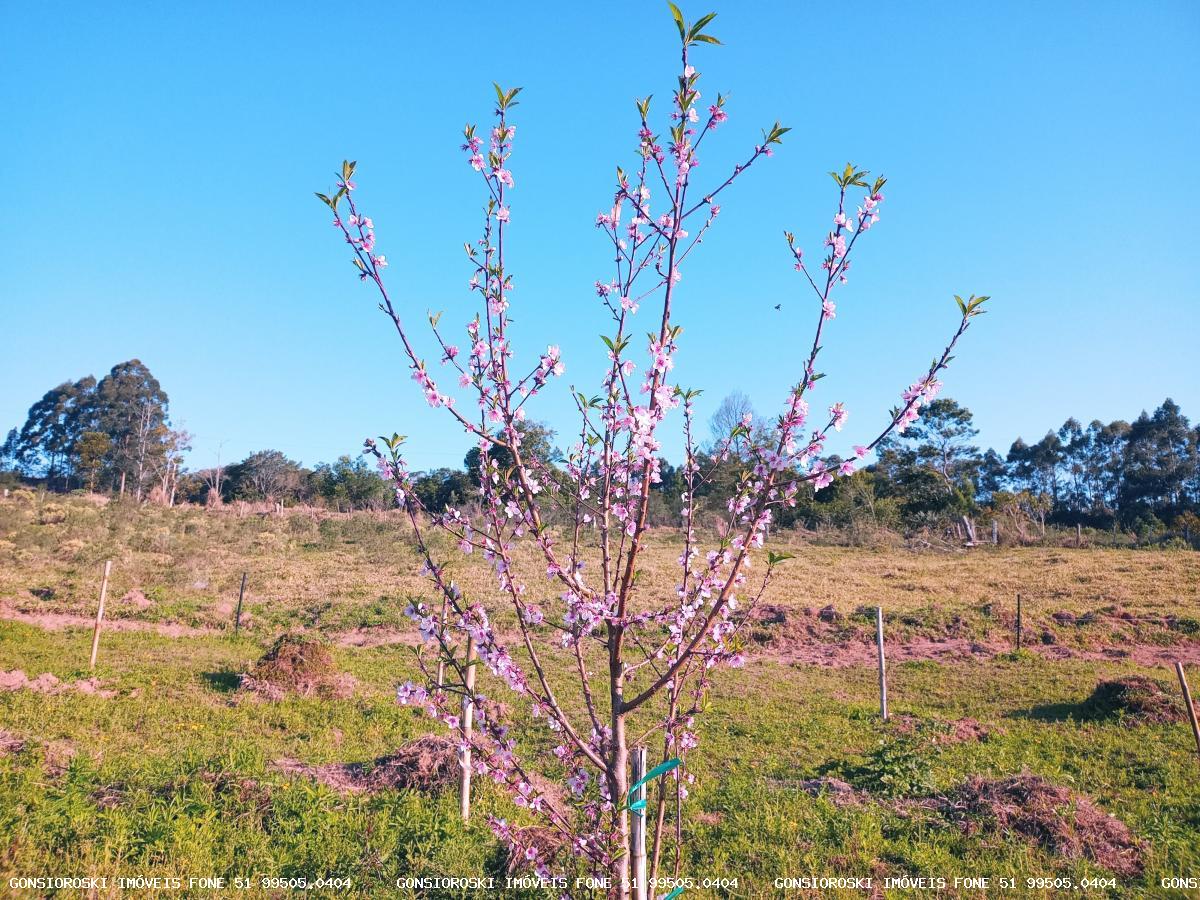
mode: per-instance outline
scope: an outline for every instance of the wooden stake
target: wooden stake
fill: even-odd
[[[889,719],[885,664],[883,607],[877,607],[877,638],[881,718],[885,721]]]
[[[630,828],[631,856],[631,873],[633,880],[632,900],[647,900],[646,808],[631,811]],[[642,746],[632,748],[631,757],[631,781],[635,784],[646,776],[647,768],[647,748]],[[630,795],[630,802],[645,801],[647,795],[646,786],[642,785]]]
[[[1082,533],[1081,524],[1077,522],[1076,529],[1076,544],[1077,548],[1082,548]]]
[[[90,661],[90,668],[94,669],[97,662],[101,629],[104,612],[108,584],[112,562],[107,560],[104,567],[99,602],[94,629]]]
[[[1017,609],[1016,616],[1016,650],[1020,652],[1022,641],[1022,606],[1021,595],[1017,593],[1016,600]]]
[[[444,641],[445,637],[445,627],[448,604],[448,598],[443,595],[439,621],[439,635]],[[439,660],[436,685],[439,690],[444,686],[445,670],[445,659],[439,643]]]
[[[240,620],[242,609],[245,588],[247,581],[247,573],[244,571],[241,582],[238,601],[235,614],[235,636],[239,633],[240,627]]]
[[[469,821],[470,814],[472,763],[471,739],[473,728],[475,669],[475,643],[473,637],[469,637],[467,646],[465,684],[466,692],[462,702],[462,723],[464,738],[464,746],[460,753],[461,776],[460,797],[461,816],[464,822]]]
[[[1176,660],[1175,668],[1180,684],[1186,708],[1196,744],[1198,755],[1200,755],[1200,725],[1197,720],[1197,716],[1182,663]]]
[[[998,522],[995,520],[993,520],[992,525],[992,541],[993,545],[998,545]]]

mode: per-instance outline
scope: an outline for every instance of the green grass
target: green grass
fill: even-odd
[[[271,761],[288,755],[310,763],[369,760],[428,730],[425,721],[392,701],[393,684],[412,674],[410,653],[400,648],[336,649],[337,664],[359,679],[353,699],[242,703],[230,692],[235,678],[264,648],[256,641],[215,636],[174,640],[149,633],[105,634],[98,674],[119,697],[0,693],[0,726],[30,742],[27,750],[0,760],[0,875],[99,875],[351,877],[358,896],[417,896],[394,887],[396,877],[416,875],[501,875],[503,859],[483,820],[488,811],[519,819],[516,811],[484,782],[470,827],[458,821],[456,798],[408,792],[344,796],[273,770]],[[1092,862],[1059,858],[1021,839],[983,831],[968,837],[935,812],[894,803],[886,785],[899,785],[901,793],[946,791],[974,773],[1001,776],[1028,770],[1087,794],[1148,842],[1146,875],[1121,884],[1116,895],[1156,894],[1159,877],[1200,872],[1200,780],[1187,726],[1123,727],[1115,722],[1087,720],[1080,705],[1099,679],[1127,669],[1106,664],[1021,657],[955,665],[915,663],[896,666],[890,681],[893,712],[944,721],[972,715],[993,732],[991,740],[945,747],[900,736],[877,721],[875,674],[866,669],[828,670],[757,663],[719,678],[691,765],[697,777],[686,817],[683,875],[739,878],[739,888],[721,893],[694,887],[687,896],[775,897],[774,878],[790,875],[983,875],[1015,877],[1021,895],[1027,876],[1107,876]],[[53,673],[66,681],[86,677],[87,632],[52,632],[0,622],[0,668]],[[799,779],[836,776],[876,792],[870,803],[844,808],[796,789]]]

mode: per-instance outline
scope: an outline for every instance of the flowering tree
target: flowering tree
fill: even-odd
[[[415,602],[406,610],[436,653],[418,656],[425,678],[398,688],[399,701],[419,707],[451,730],[475,773],[490,778],[545,821],[541,841],[497,818],[489,821],[495,833],[545,877],[553,873],[557,854],[611,880],[615,897],[645,896],[645,885],[630,886],[630,749],[652,743],[671,770],[655,784],[652,804],[633,803],[633,814],[648,818],[652,840],[650,881],[658,875],[666,845],[674,845],[674,872],[679,875],[682,805],[692,778],[685,761],[697,745],[696,722],[716,669],[743,663],[740,633],[787,553],[760,553],[775,508],[792,503],[806,481],[816,490],[847,474],[889,433],[903,431],[940,389],[939,373],[986,297],[957,298],[959,322],[947,347],[907,390],[876,433],[844,461],[826,454],[829,431],[841,431],[848,415],[840,401],[810,421],[810,397],[820,376],[815,363],[835,313],[834,290],[845,282],[858,243],[880,218],[884,181],[850,165],[835,173],[836,211],[819,268],[811,270],[792,234],[785,234],[791,262],[814,299],[814,336],[806,360],[771,429],[736,423],[716,452],[726,458],[735,443],[748,462],[728,503],[720,543],[704,551],[691,497],[712,473],[701,468],[693,439],[695,393],[673,383],[682,267],[720,215],[719,196],[776,148],[789,129],[774,123],[742,163],[716,183],[695,187],[701,145],[727,121],[725,96],[703,105],[691,54],[699,44],[720,43],[704,31],[713,13],[691,24],[671,5],[681,42],[681,65],[665,138],[652,130],[650,98],[637,102],[640,124],[633,170],[617,169],[613,201],[594,222],[612,250],[612,271],[594,286],[613,328],[603,339],[609,361],[597,396],[573,391],[579,416],[578,435],[559,478],[521,443],[530,400],[565,370],[554,344],[523,369],[510,330],[512,272],[505,252],[515,180],[508,166],[517,130],[510,117],[520,90],[496,88],[495,123],[485,138],[470,124],[461,147],[486,192],[482,235],[465,248],[480,309],[468,322],[462,351],[440,326],[440,314],[428,318],[440,363],[474,404],[457,404],[417,345],[385,282],[386,257],[377,250],[373,220],[357,205],[354,162],[344,162],[335,194],[318,196],[331,210],[361,279],[372,283],[399,336],[408,365],[430,406],[441,408],[479,443],[479,509],[425,509],[413,492],[398,436],[365,444],[395,488],[438,598],[433,608]],[[677,410],[684,436],[682,531],[684,543],[674,584],[649,584],[641,569],[651,486],[659,481],[660,426]],[[475,658],[554,735],[553,761],[522,753],[509,727],[474,683]],[[468,596],[452,577],[450,562],[436,551],[430,532],[447,533],[462,554],[480,554],[494,572],[496,590],[489,596]],[[566,772],[572,805],[550,804],[536,786],[545,768]],[[533,547],[556,599],[536,600],[519,547]],[[632,331],[638,312],[653,304],[654,327],[639,358]],[[494,624],[502,608],[516,623],[503,631]],[[666,835],[668,802],[674,807],[674,840]]]

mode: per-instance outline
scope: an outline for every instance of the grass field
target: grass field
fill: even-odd
[[[300,513],[274,517],[98,504],[89,500],[21,496],[0,502],[0,672],[49,673],[84,690],[0,692],[0,876],[79,875],[249,878],[248,897],[287,893],[258,878],[350,877],[356,896],[431,896],[395,886],[397,877],[449,874],[503,877],[504,859],[482,820],[488,810],[521,822],[523,815],[484,783],[471,826],[459,822],[454,792],[387,791],[350,795],[280,770],[275,761],[290,757],[310,764],[369,761],[428,731],[427,722],[393,701],[393,686],[416,672],[401,610],[409,597],[427,594],[401,522],[388,516],[317,517]],[[689,888],[685,896],[778,897],[775,878],[820,875],[875,878],[877,895],[884,877],[1011,877],[1014,895],[1046,893],[1026,878],[1098,879],[1094,894],[1169,896],[1161,877],[1200,876],[1200,768],[1189,728],[1180,722],[1131,726],[1084,703],[1101,679],[1141,672],[1178,694],[1165,658],[1200,659],[1200,564],[1191,552],[987,548],[956,555],[799,545],[765,601],[772,613],[755,633],[750,664],[719,677],[690,765],[699,780],[686,806],[681,872],[692,877],[738,879],[734,889]],[[1126,824],[1139,845],[1136,872],[1065,844],[1008,831],[955,800],[971,776],[1002,779],[1027,772],[1077,793]],[[258,702],[236,690],[239,678],[278,633],[299,627],[329,637],[337,667],[357,679],[352,697]],[[888,613],[893,723],[880,723],[866,606]],[[110,615],[94,683],[86,667],[101,561],[114,560]],[[646,569],[669,590],[678,545],[666,534],[657,537]],[[1026,599],[1025,635],[1034,652],[1009,653],[1016,592]],[[248,572],[248,628],[232,636],[232,613],[242,572]],[[852,793],[812,795],[803,782],[823,778],[845,781]],[[969,716],[986,737],[953,740],[955,725]],[[861,890],[796,891],[787,896],[865,896]],[[543,730],[518,723],[519,738],[544,746]],[[949,883],[940,896],[980,896],[982,891]],[[458,575],[469,590],[487,575],[464,568]]]

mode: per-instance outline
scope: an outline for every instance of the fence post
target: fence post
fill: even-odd
[[[109,559],[104,566],[101,588],[94,629],[90,661],[90,668],[94,669],[97,661],[100,637],[108,584],[112,563]]]
[[[998,523],[995,519],[992,522],[992,541],[993,545],[998,545]]]
[[[472,755],[471,744],[473,725],[475,671],[475,642],[473,637],[468,637],[466,660],[465,685],[465,695],[462,702],[462,724],[464,739],[464,745],[460,752],[461,777],[460,796],[461,815],[464,822],[469,822],[471,798]]]
[[[1196,743],[1198,755],[1200,755],[1200,725],[1197,720],[1197,716],[1182,663],[1176,660],[1175,668],[1180,684],[1186,709]]]
[[[631,850],[631,873],[633,880],[632,900],[644,900],[648,897],[647,884],[646,831],[646,808],[632,810],[630,824]],[[635,784],[646,776],[647,768],[647,748],[643,746],[632,747],[631,758],[631,781]],[[629,796],[631,803],[646,800],[647,790],[643,784]]]
[[[247,581],[247,573],[243,571],[239,592],[239,596],[235,614],[235,636],[240,632],[240,620],[242,609],[244,593]]]
[[[1082,545],[1082,532],[1081,523],[1076,523],[1076,547],[1081,549]]]
[[[881,717],[885,721],[889,719],[885,663],[884,636],[884,623],[882,607],[877,607],[877,639]]]

